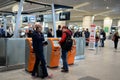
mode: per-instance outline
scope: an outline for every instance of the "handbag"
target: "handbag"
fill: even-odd
[[[113,36],[112,39],[113,42],[115,40],[115,36]]]

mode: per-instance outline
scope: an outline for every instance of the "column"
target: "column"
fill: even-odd
[[[54,35],[55,39],[56,37],[56,24],[55,13],[54,2],[52,4],[52,11],[53,23]]]
[[[120,27],[120,20],[118,20],[118,27]]]
[[[118,20],[118,30],[120,36],[120,20]]]
[[[85,28],[90,28],[90,25],[93,24],[94,20],[94,17],[90,16],[86,16],[83,18],[83,22],[82,27]]]
[[[19,28],[20,24],[21,14],[23,8],[23,4],[24,0],[20,0],[19,9],[18,10],[16,22],[15,26],[14,35],[13,37],[16,38],[20,37],[19,36]]]
[[[103,28],[107,34],[107,36],[110,32],[111,26],[112,26],[112,22],[113,20],[109,17],[105,17],[104,20],[104,24]]]

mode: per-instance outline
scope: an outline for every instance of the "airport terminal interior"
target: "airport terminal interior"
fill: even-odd
[[[120,80],[120,40],[119,42],[120,36],[120,0],[0,0],[0,80]],[[52,74],[52,77],[50,78],[47,77],[43,79],[40,77],[34,77],[30,75],[33,70],[35,62],[35,52],[33,48],[33,35],[35,31],[35,25],[39,23],[42,27],[42,32],[46,42],[47,46],[43,46],[43,52],[46,63],[48,74]],[[58,31],[63,31],[63,27],[68,28],[66,29],[72,33],[71,37],[73,42],[71,49],[67,54],[67,62],[69,66],[69,72],[61,72],[61,67],[63,67],[63,62],[61,57],[62,53],[62,49],[59,41],[64,37],[58,35]],[[40,67],[38,68],[38,72],[41,76],[42,72]]]

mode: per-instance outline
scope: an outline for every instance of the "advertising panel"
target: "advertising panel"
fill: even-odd
[[[89,49],[95,49],[95,39],[96,29],[96,25],[92,24],[94,25],[91,25],[90,32],[90,38],[89,45]]]

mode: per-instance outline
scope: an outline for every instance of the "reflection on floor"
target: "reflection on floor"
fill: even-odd
[[[86,48],[85,54],[86,56],[84,60],[80,60],[80,61],[77,60],[74,65],[70,66],[70,72],[68,73],[62,73],[59,71],[61,71],[60,67],[56,69],[48,69],[49,73],[52,73],[53,75],[53,79],[47,79],[48,80],[120,80],[120,46],[118,47],[118,51],[114,51],[114,49],[112,45],[112,42],[111,41],[107,41],[104,48],[99,47],[98,50],[97,54],[96,55],[96,50],[88,50],[88,48]],[[21,70],[17,70],[5,72],[0,72],[0,80],[41,80],[40,78],[36,78],[36,79],[31,78],[31,75],[25,71],[23,70],[25,69],[19,69]],[[42,79],[45,80],[46,80],[46,79]],[[109,43],[111,44],[108,44]]]

